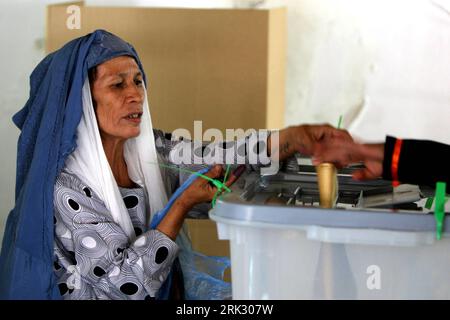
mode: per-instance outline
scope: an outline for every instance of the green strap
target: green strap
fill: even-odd
[[[341,127],[342,121],[343,119],[343,115],[340,115],[339,118],[337,128],[338,129],[342,128]]]
[[[447,200],[446,197],[446,183],[444,182],[438,182],[436,185],[435,203],[435,207],[434,214],[436,222],[436,236],[438,240],[441,240],[443,228],[445,216],[445,204]]]
[[[151,163],[157,165],[158,165],[165,168],[176,170],[187,173],[194,174],[204,179],[213,183],[217,190],[212,200],[212,206],[214,209],[216,202],[217,198],[222,191],[223,189],[227,192],[231,192],[231,191],[225,184],[230,169],[230,165],[227,165],[227,169],[224,178],[223,182],[220,181],[216,179],[213,179],[207,176],[194,171],[189,170],[180,168],[176,166],[163,164],[159,163]]]
[[[212,206],[214,209],[216,202],[217,198],[220,194],[222,190],[220,189],[222,188],[218,188],[218,189],[215,194],[212,200]],[[230,169],[230,165],[227,165],[227,167],[224,178],[222,183],[225,187],[225,184],[227,180]],[[231,191],[226,191],[229,192]]]
[[[223,184],[225,184],[227,180],[228,175],[230,170],[230,165],[227,165],[227,167],[223,181]]]
[[[162,164],[158,163],[152,163],[158,165],[160,165],[159,166],[175,170],[179,170],[178,171],[187,173],[194,174],[204,179],[209,181],[214,184],[214,186],[218,188],[219,189],[224,189],[228,192],[231,192],[231,190],[220,181],[215,179],[213,179],[207,176],[194,171],[189,170],[180,168],[175,166]]]

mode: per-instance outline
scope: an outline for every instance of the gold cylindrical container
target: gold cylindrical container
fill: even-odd
[[[336,204],[338,192],[337,170],[335,166],[331,163],[322,163],[316,167],[318,183],[320,198],[320,207],[325,208],[333,208]]]

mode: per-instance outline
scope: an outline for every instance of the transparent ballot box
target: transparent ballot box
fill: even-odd
[[[261,176],[255,172],[247,172],[232,187],[233,192],[223,195],[208,215],[217,223],[219,238],[230,240],[230,251],[232,270],[232,289],[233,299],[450,299],[450,238],[444,230],[450,230],[449,219],[445,221],[441,240],[436,240],[436,222],[431,210],[424,208],[425,200],[435,192],[426,188],[410,185],[401,185],[395,188],[387,181],[356,182],[351,179],[351,169],[338,172],[339,191],[336,207],[332,209],[319,208],[319,195],[314,167],[300,166],[293,169],[287,168],[273,176]]]

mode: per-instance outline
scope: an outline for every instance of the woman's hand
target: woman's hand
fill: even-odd
[[[182,225],[186,215],[192,208],[194,206],[199,203],[211,201],[217,191],[217,188],[213,186],[206,180],[200,177],[198,177],[180,196],[174,203],[166,215],[162,220],[157,227],[158,230],[166,235],[173,240],[175,240]],[[223,172],[222,166],[216,165],[208,171],[205,175],[213,179],[221,177]],[[230,174],[229,178],[225,184],[228,187],[232,185],[238,178],[232,174]]]
[[[273,146],[273,151],[279,155],[279,160],[283,160],[291,156],[297,152],[301,153],[302,155],[311,156],[315,154],[323,144],[334,144],[342,142],[353,142],[353,140],[349,133],[345,130],[337,129],[327,124],[323,125],[302,125],[285,128],[279,132],[279,140],[278,145]],[[272,151],[272,144],[275,142],[270,139],[269,138],[268,145],[269,156]]]
[[[211,202],[218,189],[205,179],[198,177],[182,194],[177,200],[178,203],[188,211],[197,204],[205,202]],[[221,165],[214,165],[205,175],[213,179],[215,179],[223,176],[224,171]],[[236,177],[230,174],[225,185],[228,187],[232,185],[237,179]]]

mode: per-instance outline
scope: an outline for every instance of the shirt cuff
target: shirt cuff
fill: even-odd
[[[394,150],[395,144],[397,140],[396,138],[391,136],[387,136],[386,139],[384,147],[383,171],[383,176],[382,174],[383,179],[388,180],[392,180],[392,169],[391,171],[392,163],[392,157]]]

